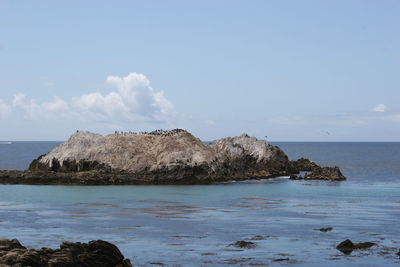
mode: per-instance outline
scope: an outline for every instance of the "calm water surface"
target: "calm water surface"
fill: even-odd
[[[395,254],[400,247],[400,231],[398,227],[400,215],[400,143],[274,143],[284,149],[291,159],[305,156],[323,165],[338,165],[349,179],[345,183],[292,181],[286,178],[203,186],[46,186],[0,185],[0,238],[18,238],[25,246],[40,247],[57,247],[62,240],[87,241],[95,239],[108,240],[118,245],[125,256],[138,266],[157,266],[156,263],[162,263],[166,266],[351,266],[399,266],[400,260]],[[49,142],[19,142],[9,145],[0,145],[0,169],[25,169],[33,158],[45,153],[59,143]],[[335,249],[336,244],[348,238],[355,242],[371,241],[379,244],[368,251],[355,251],[347,257]],[[256,243],[256,249],[239,249],[230,245],[239,240],[248,240]],[[333,227],[333,231],[325,233],[315,230],[322,227]]]

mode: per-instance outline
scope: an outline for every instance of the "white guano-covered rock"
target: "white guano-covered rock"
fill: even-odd
[[[118,133],[105,136],[84,131],[80,131],[71,136],[68,140],[37,160],[42,167],[38,168],[34,163],[32,169],[49,169],[64,172],[69,171],[69,163],[72,171],[80,170],[74,165],[79,165],[81,161],[92,163],[94,167],[99,165],[107,166],[113,170],[121,170],[133,173],[153,172],[163,170],[176,171],[185,176],[195,175],[201,175],[208,178],[226,175],[241,177],[254,176],[271,176],[280,171],[284,170],[289,161],[286,156],[280,149],[269,144],[264,140],[259,140],[246,134],[236,137],[222,138],[207,145],[186,131],[177,129],[169,131],[157,131],[150,133]],[[52,168],[53,163],[62,165],[67,164],[65,168]],[[186,174],[182,174],[182,168],[193,168]]]
[[[243,134],[238,137],[229,137],[220,139],[210,144],[210,147],[214,150],[216,157],[221,158],[236,158],[241,157],[244,155],[249,155],[254,157],[259,161],[264,160],[268,160],[272,155],[274,150],[266,141],[262,140],[258,140],[257,138],[248,136],[247,134]]]
[[[213,154],[212,150],[198,139],[185,131],[180,132],[173,134],[158,135],[150,134],[113,134],[105,136],[84,131],[80,131],[70,137],[68,141],[56,147],[39,160],[40,162],[51,166],[53,159],[58,160],[61,164],[65,161],[78,161],[83,160],[91,162],[96,161],[108,165],[112,168],[135,172],[147,169],[152,170],[164,166],[180,164],[185,164],[191,166],[209,162]]]

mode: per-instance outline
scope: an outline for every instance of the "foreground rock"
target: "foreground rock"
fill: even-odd
[[[49,266],[63,266],[67,267],[71,266],[88,266],[121,267],[131,267],[132,265],[129,259],[124,259],[124,257],[116,246],[103,240],[91,241],[88,243],[80,243],[62,242],[59,249],[42,248],[40,249],[29,249],[21,245],[18,240],[14,239],[10,240],[6,239],[0,239],[0,266],[4,267],[9,266],[30,266],[34,267]]]
[[[291,162],[281,149],[266,142],[244,134],[237,137],[230,137],[217,140],[209,144],[205,144],[199,139],[184,130],[177,129],[170,131],[156,131],[149,133],[118,133],[105,136],[88,132],[78,132],[70,137],[68,141],[58,146],[48,153],[32,161],[27,171],[0,171],[0,183],[47,184],[179,184],[205,184],[224,181],[269,178],[296,173],[300,171],[318,168],[316,164],[306,159]]]
[[[371,242],[353,243],[351,240],[347,239],[339,244],[336,248],[337,249],[343,253],[347,255],[352,253],[354,249],[355,250],[362,249],[367,249],[377,244]]]

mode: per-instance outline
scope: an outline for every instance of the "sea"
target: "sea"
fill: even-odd
[[[63,240],[84,242],[100,239],[114,243],[135,266],[350,266],[399,266],[400,230],[400,143],[332,142],[275,142],[271,144],[281,147],[291,159],[306,157],[323,166],[339,166],[348,180],[340,182],[290,180],[286,177],[238,182],[234,181],[214,185],[104,186],[64,186],[0,185],[0,238],[17,238],[25,246],[35,248],[48,247],[57,248]],[[0,147],[0,169],[26,169],[31,160],[55,147],[60,142],[1,142]],[[366,250],[356,250],[346,256],[335,247],[347,238],[355,242],[375,242],[375,246]],[[234,243],[242,240],[255,243],[253,248],[237,248]],[[332,227],[331,231],[323,232],[318,229]]]

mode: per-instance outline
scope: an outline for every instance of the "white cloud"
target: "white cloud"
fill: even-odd
[[[374,107],[372,111],[374,112],[378,112],[381,113],[386,111],[386,106],[383,104],[378,104],[378,105]]]
[[[42,119],[42,115],[43,111],[40,106],[36,101],[35,99],[27,99],[25,95],[21,93],[17,93],[19,94],[14,95],[13,103],[13,107],[18,110],[21,110],[23,113],[23,117],[26,119],[33,120],[37,120]]]
[[[5,103],[4,102],[1,98],[0,101],[0,119],[1,119],[5,118],[8,113],[10,113],[11,110],[9,106]]]
[[[13,104],[14,107],[23,106],[24,102],[25,102],[26,96],[24,94],[20,93],[14,95]]]
[[[157,92],[150,86],[150,82],[145,75],[136,73],[131,73],[125,77],[113,76],[108,76],[106,82],[116,90],[105,97],[109,97],[113,92],[116,99],[118,95],[120,101],[116,107],[118,110],[123,109],[125,116],[129,117],[134,116],[134,117],[139,116],[149,119],[164,120],[173,112],[173,105],[169,100],[165,98],[163,92]]]
[[[14,96],[13,103],[13,107],[17,110],[21,110],[25,119],[36,120],[54,118],[54,116],[61,117],[62,113],[68,111],[69,106],[67,102],[60,98],[61,97],[54,96],[52,101],[47,102],[39,103],[34,99],[28,99],[23,93],[19,93]]]
[[[59,97],[55,96],[53,97],[53,101],[48,102],[44,102],[42,105],[45,110],[52,112],[60,112],[67,111],[69,107],[68,103]]]
[[[125,111],[124,103],[120,95],[114,92],[109,93],[105,96],[98,92],[94,92],[96,93],[85,94],[73,100],[73,105],[82,113],[88,115],[94,116],[94,117],[98,116],[104,118],[111,117],[113,114],[118,115],[118,113]]]
[[[168,121],[174,114],[174,106],[164,95],[162,91],[156,91],[150,86],[150,82],[145,75],[136,73],[131,73],[125,77],[113,76],[108,76],[105,82],[113,88],[109,93],[103,94],[99,92],[94,92],[81,95],[73,98],[69,100],[65,100],[55,95],[52,101],[44,102],[40,103],[34,99],[30,99],[21,93],[15,94],[12,104],[13,109],[20,112],[25,119],[34,120],[59,118],[61,115],[63,119],[70,119],[91,120],[100,121],[107,123],[118,121],[144,121],[151,122]],[[7,105],[0,103],[0,115],[6,112]]]

